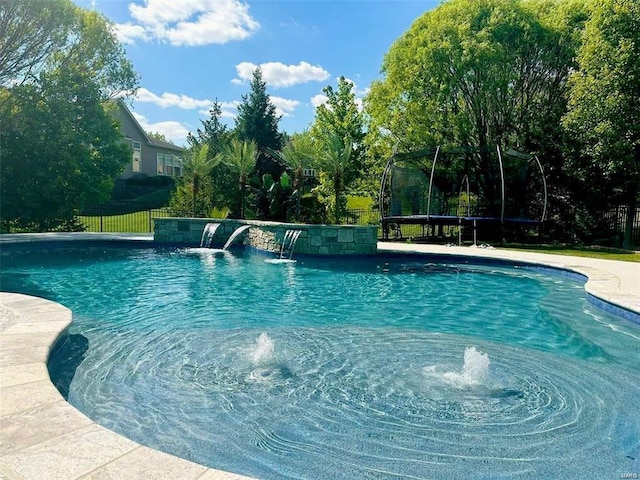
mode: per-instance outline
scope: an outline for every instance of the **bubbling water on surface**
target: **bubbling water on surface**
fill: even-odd
[[[488,354],[478,351],[475,346],[465,348],[464,357],[464,362],[461,370],[457,371],[442,371],[447,368],[440,365],[432,365],[423,368],[423,373],[425,377],[432,381],[445,384],[448,386],[460,389],[479,386],[492,387],[496,386],[491,377],[489,369],[490,361]]]
[[[481,385],[488,386],[490,381],[490,374],[489,370],[490,362],[488,355],[477,350],[475,346],[466,348],[464,354],[464,363],[461,372],[445,372],[442,376],[454,386],[472,386]]]
[[[274,353],[274,341],[270,338],[266,332],[262,332],[259,337],[254,348],[252,354],[252,360],[254,365],[258,365],[266,363],[273,360],[275,356]]]

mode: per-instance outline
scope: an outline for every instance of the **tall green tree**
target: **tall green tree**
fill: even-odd
[[[122,45],[116,37],[113,25],[107,18],[95,11],[88,11],[76,6],[76,21],[73,29],[64,48],[55,52],[49,62],[48,70],[53,71],[59,68],[82,71],[87,74],[98,87],[104,100],[135,95],[139,79]]]
[[[355,85],[342,75],[338,80],[337,90],[330,85],[322,89],[327,99],[325,103],[318,106],[316,110],[314,122],[311,128],[311,134],[319,143],[328,146],[338,138],[342,143],[342,149],[350,145],[351,150],[350,163],[343,173],[343,185],[348,188],[365,173],[364,165],[365,151],[364,147],[365,131],[365,118],[356,100]]]
[[[221,154],[223,161],[229,165],[236,174],[238,181],[238,190],[240,194],[239,216],[244,220],[246,213],[245,205],[246,201],[246,192],[250,174],[254,170],[258,156],[258,149],[255,142],[244,141],[234,138],[224,149]]]
[[[67,0],[50,0],[46,2],[39,0],[3,0],[0,4],[0,86],[8,82],[17,83],[22,83],[28,78],[36,78],[51,56],[67,44],[69,35],[76,22],[76,10],[72,3]]]
[[[108,200],[116,179],[131,156],[130,148],[122,141],[122,135],[113,117],[102,107],[100,90],[85,73],[74,71],[58,71],[53,74],[42,74],[39,84],[28,83],[0,93],[6,97],[0,104],[0,116],[2,127],[0,134],[0,196],[3,230],[34,231],[45,231],[58,228],[73,228],[73,218],[83,207]]]
[[[187,137],[187,142],[192,146],[198,146],[204,144],[208,144],[209,153],[213,155],[220,153],[223,149],[225,144],[229,142],[228,133],[228,128],[222,121],[222,104],[216,99],[209,111],[210,118],[202,121],[202,128],[198,128],[195,134],[189,133]]]
[[[352,164],[352,145],[348,140],[340,137],[336,134],[333,134],[324,141],[322,153],[317,159],[317,164],[318,168],[321,172],[321,183],[320,187],[327,186],[332,194],[332,199],[330,207],[333,207],[333,217],[334,223],[339,224],[346,206],[346,200],[344,196],[345,186],[345,177]]]
[[[266,83],[262,78],[261,68],[257,68],[254,72],[250,84],[250,92],[242,97],[242,101],[237,108],[238,114],[235,119],[235,133],[241,141],[255,142],[257,148],[261,150],[268,148],[279,150],[282,144],[282,135],[277,128],[281,117],[277,115],[276,108],[266,90]]]
[[[407,32],[394,43],[385,57],[382,68],[384,79],[374,82],[365,103],[367,112],[371,119],[370,130],[389,145],[399,144],[400,151],[447,144],[470,146],[507,145],[533,151],[548,139],[540,138],[546,123],[558,123],[557,103],[563,104],[564,85],[572,65],[573,47],[551,23],[542,21],[542,8],[521,0],[451,0],[418,18]]]
[[[222,152],[230,142],[232,135],[227,126],[222,120],[222,105],[216,99],[209,111],[210,117],[202,122],[202,126],[187,136],[187,141],[192,148],[198,147],[208,145],[208,156],[214,157]],[[212,169],[207,180],[209,190],[210,207],[230,207],[236,202],[237,192],[235,188],[229,188],[230,185],[234,185],[238,179],[230,167],[224,162]]]
[[[274,150],[279,150],[283,143],[283,136],[277,128],[281,117],[277,113],[276,108],[266,90],[266,83],[263,79],[261,69],[257,68],[254,72],[250,84],[250,92],[243,96],[240,104],[237,109],[238,113],[235,119],[235,134],[242,141],[255,143],[259,154],[256,171],[258,178],[267,173],[277,179],[283,170],[282,166],[273,162],[271,158],[264,154],[267,148]]]
[[[584,40],[578,55],[579,68],[571,76],[569,110],[563,122],[570,134],[580,143],[582,156],[575,166],[580,178],[589,185],[593,192],[600,191],[613,202],[621,202],[629,207],[623,245],[631,249],[631,237],[635,213],[640,193],[640,3],[634,0],[603,0],[595,3],[593,13],[586,25]]]
[[[28,35],[21,41],[2,38],[3,58],[27,58],[32,55],[37,61],[17,62],[4,87],[0,87],[0,202],[2,203],[2,229],[43,230],[71,227],[74,215],[85,206],[108,200],[115,181],[131,156],[117,124],[108,113],[109,103],[105,101],[117,94],[132,94],[137,87],[137,77],[114,34],[110,23],[97,13],[78,8],[68,0],[52,1],[41,13],[34,11],[43,7],[41,2],[22,2],[22,8],[14,8],[12,2],[0,4],[0,25],[29,25],[29,16],[52,15],[56,33],[55,49],[50,42],[42,45]],[[34,49],[27,54],[23,48],[32,43]],[[62,23],[56,31],[56,18]]]

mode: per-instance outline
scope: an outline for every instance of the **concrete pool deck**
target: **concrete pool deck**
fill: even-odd
[[[71,324],[72,312],[65,307],[49,300],[14,293],[0,292],[0,479],[64,479],[157,479],[240,480],[248,477],[212,469],[143,446],[97,424],[67,403],[50,381],[46,363],[51,349],[57,339]],[[640,264],[636,263],[563,256],[507,250],[392,243],[378,243],[379,253],[401,253],[451,255],[524,262],[572,271],[588,277],[585,289],[592,296],[640,315]],[[0,235],[0,245],[37,241],[152,241],[149,235],[93,234],[29,234],[25,235]]]

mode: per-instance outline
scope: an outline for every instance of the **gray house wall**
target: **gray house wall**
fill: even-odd
[[[184,152],[183,148],[169,143],[160,141],[149,137],[133,116],[125,104],[121,100],[117,101],[112,114],[119,123],[122,131],[128,144],[132,146],[133,142],[140,142],[140,167],[139,172],[133,172],[133,159],[127,164],[120,178],[127,179],[142,174],[150,176],[154,176],[158,175],[157,163],[158,153],[170,154],[181,158]],[[175,172],[172,176],[178,176]]]

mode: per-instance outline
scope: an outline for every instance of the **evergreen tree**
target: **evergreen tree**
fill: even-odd
[[[210,155],[214,156],[222,151],[226,143],[228,143],[228,133],[227,126],[221,121],[222,113],[221,105],[216,98],[209,112],[211,114],[209,119],[201,121],[203,127],[196,130],[196,134],[188,133],[187,142],[192,146],[200,146],[204,144],[208,144],[208,150]]]
[[[250,92],[242,97],[242,101],[238,108],[238,114],[235,120],[235,131],[239,140],[246,142],[254,142],[259,152],[258,160],[256,166],[256,172],[259,178],[268,173],[277,179],[285,169],[264,153],[267,148],[279,151],[283,143],[283,136],[278,130],[278,124],[281,117],[277,115],[276,108],[271,102],[270,98],[266,91],[266,82],[263,81],[261,69],[257,68],[253,73],[253,77],[250,86]]]
[[[209,214],[214,207],[220,208],[229,207],[238,202],[235,189],[231,187],[236,181],[235,174],[229,166],[220,162],[214,162],[214,164],[200,180],[201,209],[203,215]],[[227,126],[221,121],[222,115],[221,104],[216,99],[209,111],[211,118],[201,121],[202,127],[196,130],[195,134],[190,132],[187,137],[187,141],[192,149],[196,150],[207,147],[207,158],[212,159],[220,154],[230,142],[231,134]],[[185,212],[191,196],[191,179],[182,179],[172,199],[172,206],[179,212]]]

